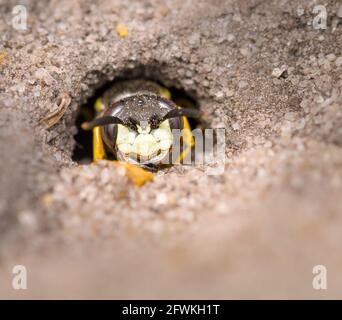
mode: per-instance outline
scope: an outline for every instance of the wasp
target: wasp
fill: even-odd
[[[161,168],[166,163],[180,163],[189,153],[194,145],[194,138],[192,134],[188,118],[198,118],[201,114],[196,108],[182,107],[172,101],[170,91],[154,82],[145,80],[127,80],[115,84],[104,93],[102,97],[97,99],[94,106],[96,115],[92,121],[83,123],[81,128],[93,131],[93,162],[107,159],[110,154],[116,161],[130,170],[134,170],[132,166],[137,166],[145,171],[154,172]],[[176,137],[174,131],[181,132],[182,148],[175,160],[174,149],[174,144]],[[143,171],[134,169],[141,175]]]

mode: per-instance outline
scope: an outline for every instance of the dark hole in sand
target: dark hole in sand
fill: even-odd
[[[92,147],[92,143],[93,135],[91,131],[86,131],[81,128],[81,124],[86,121],[93,119],[95,115],[94,109],[94,105],[97,98],[101,97],[104,92],[113,84],[113,82],[109,82],[96,91],[96,92],[80,109],[78,115],[76,119],[76,124],[78,132],[74,137],[76,143],[74,148],[73,153],[72,159],[80,164],[87,164],[91,163],[93,154]],[[172,96],[172,100],[181,105],[183,104],[198,108],[197,102],[188,94],[184,90],[173,87],[167,89],[170,90]],[[198,120],[193,119],[189,119],[190,124],[192,129],[198,127],[200,123]],[[162,85],[160,82],[156,81],[158,83]]]

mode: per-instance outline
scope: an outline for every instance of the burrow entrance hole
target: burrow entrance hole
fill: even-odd
[[[77,129],[77,133],[74,137],[75,141],[75,146],[73,151],[72,160],[80,164],[91,164],[93,154],[92,147],[93,136],[92,131],[86,131],[81,128],[82,123],[90,120],[94,118],[95,114],[94,105],[97,99],[103,95],[105,91],[109,89],[113,85],[117,82],[122,81],[128,80],[132,80],[131,78],[127,79],[123,78],[112,82],[107,83],[100,87],[90,99],[88,99],[86,103],[80,107],[75,122]],[[173,101],[177,101],[181,100],[189,102],[194,108],[199,108],[198,104],[195,98],[188,94],[185,90],[173,87],[169,87],[165,86],[161,83],[152,79],[147,79],[145,80],[153,81],[166,88],[170,91],[171,95]],[[190,124],[192,129],[203,126],[200,120],[189,119]],[[141,77],[135,79],[142,79]]]

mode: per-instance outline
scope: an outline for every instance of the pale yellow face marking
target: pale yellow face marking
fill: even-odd
[[[169,124],[168,120],[166,120],[160,124],[159,128],[152,131],[153,136],[155,137],[158,142],[159,149],[164,150],[166,150],[170,148],[172,144],[173,140],[173,136]]]
[[[138,133],[120,124],[118,126],[117,141],[116,141],[119,151],[127,155],[132,153],[139,156],[150,159],[161,151],[166,151],[172,146],[173,140],[173,136],[169,124],[168,120],[166,120],[160,124],[159,128],[152,130],[149,125],[145,130],[142,130],[140,126],[137,126]]]
[[[145,157],[150,157],[157,153],[159,148],[158,149],[158,144],[155,138],[150,134],[139,134],[135,140],[133,146],[133,153]]]

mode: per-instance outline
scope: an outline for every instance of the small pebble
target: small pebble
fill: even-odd
[[[342,65],[342,56],[341,56],[337,58],[335,62],[335,64],[337,67],[341,67]]]
[[[156,196],[156,204],[159,205],[164,205],[168,203],[168,198],[166,194],[164,193],[158,193]]]
[[[286,120],[291,121],[292,121],[296,120],[297,116],[298,115],[294,112],[287,112],[284,117]]]
[[[237,123],[232,124],[232,127],[234,131],[237,131],[241,129],[240,125],[236,122]]]
[[[337,17],[342,18],[342,3],[339,7],[337,14]]]
[[[242,56],[243,55],[245,57],[249,58],[251,55],[251,53],[249,49],[245,48],[240,48],[240,52]]]
[[[53,84],[55,80],[49,73],[46,69],[42,68],[39,68],[35,73],[35,77],[39,80],[43,81],[45,84],[49,86]]]
[[[272,76],[277,77],[275,78],[279,78],[284,75],[288,68],[288,66],[287,65],[283,65],[279,68],[274,68],[272,72]]]
[[[335,61],[336,57],[335,54],[329,54],[325,57],[331,62]]]
[[[240,81],[238,84],[238,86],[240,89],[244,89],[244,88],[248,87],[248,82],[244,81]]]
[[[235,40],[235,36],[232,34],[228,34],[227,39],[230,43],[231,42]]]
[[[232,97],[234,95],[234,91],[230,89],[227,89],[225,92],[226,96],[228,97]]]

